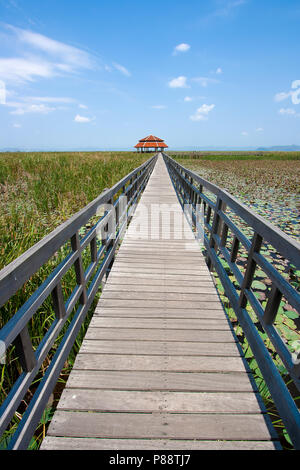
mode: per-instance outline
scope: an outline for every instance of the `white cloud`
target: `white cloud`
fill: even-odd
[[[208,104],[204,104],[196,110],[195,114],[190,116],[190,119],[194,121],[201,121],[206,120],[208,119],[208,115],[211,110],[214,109],[215,105],[216,104],[206,105]]]
[[[193,81],[200,84],[202,87],[206,87],[210,84],[220,83],[219,82],[219,80],[213,78],[205,77],[195,77],[191,79]]]
[[[168,82],[168,86],[171,88],[186,88],[188,87],[187,82],[186,84],[187,78],[184,76],[178,76],[180,77],[175,78]]]
[[[262,132],[265,130],[263,128],[259,127],[260,128],[256,128],[256,132]]]
[[[242,131],[241,134],[243,136],[248,136],[248,132],[246,131]]]
[[[182,44],[179,44],[174,48],[173,55],[176,55],[179,51],[179,53],[182,52],[187,52],[190,48],[191,46],[190,45],[185,43],[180,43]]]
[[[276,94],[275,93],[274,99],[277,103],[284,100],[291,96],[291,100],[294,105],[296,105],[300,104],[300,80],[294,80],[291,85],[291,90],[288,92],[280,92]]]
[[[300,80],[294,80],[292,83],[291,88],[294,89],[295,89],[300,87]]]
[[[77,114],[74,119],[75,122],[80,123],[85,123],[93,121],[91,120],[93,119],[83,116],[82,116],[78,114]]]
[[[45,96],[43,97],[35,96],[31,96],[33,97],[25,97],[24,100],[27,101],[31,101],[45,103],[73,103],[76,101],[72,98],[66,97],[49,97]]]
[[[70,66],[77,68],[77,67],[92,68],[93,66],[92,60],[90,54],[82,50],[50,38],[38,33],[36,33],[9,25],[6,27],[13,32],[21,42],[31,46],[32,47],[49,55],[55,56],[56,59],[59,58],[64,62],[62,64],[58,63],[57,66],[67,64]]]
[[[11,125],[15,128],[21,128],[22,126],[22,125],[18,123],[14,123]]]
[[[48,114],[56,109],[55,107],[50,107],[43,104],[31,104],[25,105],[27,104],[23,103],[19,106],[14,109],[16,110],[10,112],[10,114],[15,115],[23,115],[28,113],[47,114]]]
[[[222,74],[223,72],[222,68],[220,67],[218,67],[216,71],[216,74]]]
[[[1,80],[0,81],[0,104],[5,104],[6,102],[6,87],[5,83]]]
[[[277,93],[274,97],[274,99],[277,103],[278,102],[282,101],[286,99],[290,96],[290,92],[281,92]]]
[[[79,106],[78,104],[79,108],[84,109],[88,109],[88,106],[87,106],[83,104],[79,104]]]
[[[292,89],[297,91],[291,91],[292,103],[296,105],[299,104],[300,104],[300,80],[296,80],[292,82]]]
[[[294,109],[290,108],[281,108],[278,112],[279,114],[284,115],[295,115],[296,113],[296,111]]]
[[[120,72],[124,75],[130,77],[131,75],[131,73],[123,66],[119,64],[114,62],[113,64],[114,68]]]
[[[247,0],[234,0],[232,1],[227,1],[224,6],[224,7],[219,9],[215,11],[215,16],[226,16],[230,14],[232,10],[238,7],[247,3]]]
[[[151,106],[152,109],[156,109],[161,110],[161,109],[165,109],[168,107],[165,105],[155,105]]]
[[[185,102],[189,102],[193,101],[193,98],[189,96],[186,96],[184,99]]]
[[[9,114],[16,115],[23,115],[29,113],[33,113],[48,114],[53,111],[58,110],[69,109],[59,104],[70,103],[77,103],[73,98],[66,97],[30,96],[26,96],[19,99],[19,101],[6,101],[5,106],[9,108],[14,108]]]
[[[22,56],[16,57],[0,57],[0,78],[6,82],[11,83],[21,83],[29,81],[33,81],[39,78],[51,78],[58,75],[74,73],[81,69],[86,68],[90,69],[94,67],[94,62],[90,54],[82,50],[47,37],[43,35],[9,25],[5,25],[7,30],[13,35],[7,38],[14,44],[17,50],[23,50],[25,46],[25,51]]]
[[[0,58],[0,76],[2,80],[9,82],[16,82],[33,81],[36,77],[43,78],[49,78],[55,76],[55,67],[53,64],[45,62],[43,59],[34,58],[30,59],[18,58]]]

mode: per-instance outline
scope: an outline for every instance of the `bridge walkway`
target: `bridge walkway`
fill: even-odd
[[[235,336],[224,312],[211,276],[193,233],[183,214],[163,159],[160,155],[118,252],[94,315],[41,448],[46,449],[187,449],[272,449],[277,447],[277,437],[270,425],[253,380],[237,344]],[[163,204],[163,217],[159,218],[158,204]]]

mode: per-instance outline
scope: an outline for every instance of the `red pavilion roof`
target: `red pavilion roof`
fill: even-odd
[[[135,148],[166,148],[168,147],[163,141],[155,142],[157,141],[147,142],[143,141],[139,141],[139,143],[135,145]]]
[[[155,136],[151,135],[148,136],[144,138],[139,140],[139,142],[163,142],[163,140]]]

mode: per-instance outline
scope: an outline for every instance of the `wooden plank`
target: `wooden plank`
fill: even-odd
[[[70,438],[47,436],[42,443],[41,450],[130,450],[194,450],[258,450],[275,450],[274,442],[270,441],[219,441],[196,440],[152,439],[119,439],[87,438]]]
[[[166,282],[170,281],[172,283],[175,281],[192,282],[192,283],[205,281],[209,280],[210,283],[212,280],[211,274],[203,271],[204,272],[193,274],[195,273],[184,274],[165,272],[159,272],[161,273],[153,272],[138,272],[122,271],[118,269],[117,272],[115,270],[110,272],[108,279],[110,282],[110,279],[121,278],[125,279],[130,278],[140,281],[145,279],[150,280],[162,280]]]
[[[163,259],[149,257],[149,259],[137,258],[132,258],[129,260],[124,258],[118,257],[118,259],[115,263],[114,270],[119,267],[134,267],[138,268],[140,267],[160,269],[167,268],[173,269],[177,269],[181,270],[184,258],[180,259],[174,259],[176,258],[168,259],[161,258]],[[185,259],[185,267],[191,271],[203,271],[208,272],[207,267],[194,260],[187,263]]]
[[[157,309],[164,308],[172,309],[181,308],[182,310],[183,304],[178,302],[178,300],[161,300],[143,299],[139,299],[138,304],[136,300],[132,299],[128,299],[120,298],[122,299],[109,298],[105,299],[101,297],[98,305],[100,309],[101,308],[115,307],[114,308],[124,307],[125,303],[127,308],[133,308],[137,309],[146,308]],[[215,310],[222,309],[221,305],[219,300],[213,301],[214,300],[208,301],[197,300],[193,301],[184,301],[184,307],[186,310],[190,309],[194,310],[198,308],[199,309]],[[209,315],[209,312],[206,314]]]
[[[131,341],[159,342],[163,341],[174,342],[188,342],[231,343],[234,341],[233,336],[230,330],[198,330],[162,329],[153,329],[149,328],[145,329],[141,328],[103,328],[89,327],[85,337],[86,340],[116,340],[120,341],[124,340]],[[221,347],[219,343],[217,347]]]
[[[109,353],[110,354],[138,354],[186,356],[233,356],[241,356],[234,342],[229,343],[189,342],[169,342],[149,341],[145,342],[141,341],[124,341],[116,340],[112,341],[106,340],[84,340],[80,350],[83,352],[99,354]]]
[[[160,285],[158,284],[154,285],[138,284],[136,283],[132,285],[120,284],[113,284],[108,282],[105,287],[105,292],[131,292],[151,292],[160,293],[193,294],[217,294],[214,286],[211,281],[210,284],[206,284],[205,286],[168,286],[161,283]]]
[[[159,274],[164,273],[166,274],[193,275],[191,276],[198,275],[208,274],[207,268],[199,266],[194,267],[185,265],[180,267],[178,264],[173,266],[169,264],[164,266],[156,264],[148,265],[128,263],[116,263],[113,268],[114,273],[120,272],[137,273],[150,273]]]
[[[160,292],[158,287],[157,291],[137,291],[133,290],[127,291],[118,291],[118,292],[107,289],[104,290],[100,298],[104,300],[110,299],[119,300],[130,300],[135,299],[137,305],[139,300],[152,300],[156,301],[158,297],[164,301],[178,301],[182,302],[183,307],[186,301],[193,302],[219,302],[219,297],[216,291],[210,291],[202,293],[193,293],[171,292]]]
[[[122,276],[112,273],[111,273],[108,278],[106,286],[120,286],[126,285],[128,289],[132,288],[127,286],[130,286],[138,284],[140,286],[144,285],[153,287],[158,285],[161,286],[161,285],[171,287],[194,288],[207,286],[208,287],[214,285],[212,280],[210,276],[206,276],[196,277],[196,278],[192,276],[188,279],[166,278],[163,274],[160,278],[157,274],[156,278],[150,275],[145,274],[143,277],[139,276]]]
[[[225,313],[222,308],[206,309],[196,309],[168,308],[147,308],[142,307],[134,308],[130,308],[121,306],[117,308],[103,306],[98,304],[97,308],[95,310],[94,318],[101,316],[106,317],[147,318],[190,319],[225,319]]]
[[[79,369],[84,370],[110,370],[147,371],[198,372],[241,372],[246,373],[245,367],[242,359],[238,356],[181,356],[142,355],[110,354],[91,354],[80,351],[76,358],[73,370]]]
[[[73,370],[68,380],[68,387],[73,388],[127,390],[157,390],[211,392],[249,392],[254,391],[247,375],[239,372],[217,373],[195,373],[155,371],[107,371]]]
[[[90,389],[66,388],[63,392],[57,409],[64,410],[99,411],[100,412],[121,412],[130,410],[130,412],[170,412],[193,413],[259,414],[262,412],[258,404],[255,394],[251,392],[243,392],[230,393],[220,392],[216,393],[166,392],[151,392],[108,390],[102,390],[100,394],[98,390]]]
[[[109,328],[113,327],[124,328],[142,328],[161,329],[165,328],[169,329],[206,330],[224,330],[228,331],[228,323],[225,317],[217,320],[213,319],[171,319],[167,318],[163,319],[134,318],[112,317],[100,317],[94,316],[91,321],[89,327],[96,328]]]
[[[166,254],[168,253],[164,252],[159,253],[155,250],[151,253],[130,253],[126,250],[121,250],[118,254],[118,263],[135,263],[154,264],[163,264],[161,263],[173,264],[174,263],[179,264],[183,262],[189,266],[200,266],[207,269],[200,254],[191,253],[188,251],[184,251],[180,253],[179,250],[175,252]]]
[[[78,437],[129,438],[171,438],[184,439],[261,440],[270,440],[269,431],[262,416],[258,415],[193,414],[171,414],[163,413],[159,414],[119,413],[101,413],[69,412],[57,410],[49,428],[48,435]]]

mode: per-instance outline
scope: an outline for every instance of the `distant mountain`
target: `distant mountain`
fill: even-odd
[[[300,146],[298,145],[289,145],[285,146],[277,146],[267,147],[263,148],[263,147],[257,149],[257,151],[280,151],[284,152],[293,151],[293,152],[298,151],[296,152],[300,151]]]

